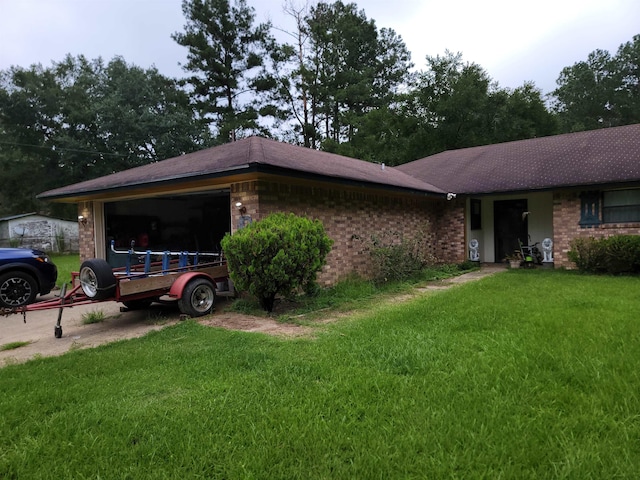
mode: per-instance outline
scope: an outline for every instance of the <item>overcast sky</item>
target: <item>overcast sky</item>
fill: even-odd
[[[377,26],[391,28],[404,39],[418,70],[425,67],[425,56],[443,54],[446,49],[463,54],[463,60],[477,63],[503,87],[515,88],[531,80],[546,93],[551,91],[562,68],[586,59],[590,52],[600,48],[615,54],[618,47],[640,32],[640,0],[538,0],[531,2],[515,0],[360,0],[355,2]],[[0,0],[0,70],[15,65],[26,67],[35,63],[46,65],[62,60],[67,53],[82,54],[92,59],[101,56],[107,61],[119,54],[128,62],[143,67],[154,65],[165,75],[176,77],[184,75],[179,64],[185,60],[186,49],[176,44],[169,35],[184,28],[181,0]],[[292,31],[292,20],[281,12],[284,0],[246,0],[255,9],[258,21],[271,20],[274,25]]]

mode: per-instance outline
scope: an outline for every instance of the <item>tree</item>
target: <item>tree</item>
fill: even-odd
[[[339,145],[352,139],[360,119],[372,110],[387,106],[407,76],[411,66],[409,53],[401,39],[393,30],[383,29],[378,31],[373,20],[367,18],[364,11],[359,11],[354,3],[345,4],[340,1],[330,3],[321,2],[312,7],[296,7],[291,0],[286,7],[286,12],[295,20],[295,32],[288,32],[295,40],[295,45],[285,45],[289,52],[288,60],[291,67],[282,75],[277,76],[280,100],[292,114],[291,132],[285,132],[289,138],[310,148],[336,149]]]
[[[500,88],[478,64],[463,63],[461,54],[453,54],[447,51],[444,56],[427,57],[428,69],[418,73],[415,80],[404,94],[398,95],[386,106],[368,112],[357,120],[354,134],[350,141],[337,145],[331,145],[333,152],[390,165],[397,165],[446,150],[535,137],[556,133],[557,126],[554,115],[547,110],[540,91],[531,82],[513,90]]]
[[[634,36],[632,40],[620,46],[616,57],[618,70],[617,71],[619,82],[617,89],[617,104],[621,119],[624,124],[631,124],[640,122],[640,34]]]
[[[234,0],[233,4],[228,0],[183,0],[182,6],[186,21],[184,33],[176,33],[171,36],[177,43],[188,48],[187,62],[183,69],[192,74],[187,80],[192,90],[200,116],[213,126],[219,143],[247,132],[267,132],[259,123],[260,107],[257,103],[257,94],[275,87],[265,69],[265,58],[277,47],[269,32],[270,24],[265,23],[254,26],[255,10],[247,5],[245,0]]]
[[[369,20],[363,10],[358,11],[355,3],[344,4],[339,0],[332,4],[320,3],[311,9],[307,21],[312,47],[307,60],[307,71],[315,74],[307,84],[313,99],[314,118],[322,120],[322,136],[331,143],[338,144],[351,139],[355,132],[354,126],[357,119],[372,110],[388,104],[406,77],[411,66],[410,54],[401,39],[391,30],[378,31],[373,20]]]
[[[196,150],[210,144],[206,126],[198,123],[188,97],[175,81],[159,74],[155,68],[145,70],[128,64],[118,56],[105,65],[101,58],[89,61],[84,56],[68,57],[46,69],[39,64],[28,68],[14,67],[0,73],[0,166],[3,170],[3,179],[16,178],[15,184],[4,180],[0,185],[0,212],[15,213],[20,211],[47,210],[59,214],[65,206],[55,205],[47,206],[36,200],[35,195],[49,189],[92,178]]]
[[[515,89],[499,89],[490,94],[488,109],[488,122],[489,138],[491,143],[498,143],[551,135],[558,133],[558,124],[556,116],[548,110],[541,92],[532,82],[525,82],[522,86]]]
[[[292,214],[275,213],[257,222],[252,223],[232,235],[226,234],[221,243],[227,259],[230,276],[239,290],[247,290],[259,300],[261,306],[268,311],[272,311],[276,295],[290,295],[298,286],[307,289],[314,284],[317,273],[322,267],[333,242],[326,234],[320,220],[312,220]]]
[[[636,123],[640,121],[640,35],[635,35],[632,40],[620,46],[616,55],[612,56],[608,51],[598,49],[589,54],[587,60],[578,62],[572,66],[564,68],[557,80],[558,88],[551,94],[555,97],[554,109],[558,114],[562,130],[569,132]]]
[[[423,113],[425,121],[435,127],[441,150],[446,150],[467,147],[487,143],[485,116],[492,87],[491,77],[476,63],[463,63],[461,53],[456,54],[446,51],[444,56],[426,57],[429,68],[420,74],[416,90],[417,103]]]
[[[14,67],[0,73],[0,168],[2,172],[2,180],[0,184],[0,214],[4,215],[42,210],[44,205],[36,199],[36,195],[49,188],[62,184],[64,177],[59,167],[58,152],[54,150],[54,138],[60,123],[59,118],[61,90],[54,72],[39,65],[35,65],[27,69]]]
[[[121,169],[173,157],[208,146],[212,143],[206,125],[198,120],[188,94],[181,88],[176,80],[161,75],[155,67],[144,70],[139,67],[127,64],[122,58],[116,57],[106,67],[97,94],[100,100],[97,107],[99,118],[99,129],[107,151],[117,152],[124,155]]]
[[[280,29],[295,40],[295,45],[282,44],[283,65],[290,65],[288,69],[284,69],[276,72],[275,77],[279,87],[274,91],[274,101],[284,105],[290,116],[286,119],[293,124],[291,130],[285,132],[285,136],[290,136],[293,143],[300,143],[306,147],[316,149],[319,138],[313,113],[311,91],[314,75],[308,68],[306,62],[309,46],[309,30],[306,23],[306,17],[308,13],[308,2],[301,6],[297,5],[293,0],[287,0],[283,10],[295,21],[295,29],[291,31]],[[302,142],[298,141],[301,136]]]

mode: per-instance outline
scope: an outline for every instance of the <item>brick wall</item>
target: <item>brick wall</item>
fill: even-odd
[[[580,237],[588,238],[590,237],[601,238],[619,234],[640,234],[640,223],[608,224],[602,224],[586,228],[579,225],[580,219],[581,201],[579,191],[559,191],[554,193],[553,202],[554,254],[554,265],[569,268],[575,268],[575,264],[569,261],[567,253],[571,248],[570,243],[572,239]],[[600,205],[600,213],[602,210],[602,205]]]
[[[78,204],[78,216],[82,215],[87,220],[85,224],[79,222],[79,253],[81,262],[88,259],[95,258],[96,254],[94,227],[94,223],[93,206],[92,201]]]
[[[333,283],[354,271],[366,276],[371,270],[370,258],[367,250],[374,238],[387,242],[399,242],[401,237],[407,239],[420,235],[427,240],[433,255],[442,261],[451,262],[463,261],[465,257],[464,220],[464,201],[448,202],[440,199],[403,195],[371,190],[335,188],[323,186],[280,183],[273,181],[257,180],[231,185],[232,230],[236,231],[240,215],[235,203],[241,202],[254,221],[274,212],[283,211],[320,220],[334,243],[331,251],[327,258],[327,264],[319,276],[319,283],[326,285]]]
[[[389,243],[420,236],[430,247],[430,253],[441,261],[451,263],[465,261],[464,200],[447,201],[443,199],[399,194],[391,192],[323,186],[312,184],[304,185],[262,180],[254,180],[230,185],[231,232],[237,231],[242,211],[235,205],[240,202],[246,210],[243,215],[255,221],[273,212],[285,211],[320,220],[334,243],[325,266],[318,279],[321,284],[328,285],[333,283],[354,271],[366,276],[372,270],[368,250],[374,238]],[[79,204],[78,214],[87,218],[87,224],[79,224],[80,261],[95,257],[94,219],[92,203]]]

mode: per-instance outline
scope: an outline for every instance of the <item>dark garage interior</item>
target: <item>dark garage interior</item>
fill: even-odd
[[[112,266],[118,266],[110,249],[111,241],[115,241],[115,249],[126,250],[131,247],[131,242],[135,241],[135,250],[209,252],[220,252],[220,242],[226,233],[230,231],[230,198],[228,190],[218,190],[203,193],[178,195],[105,203],[104,207],[107,245],[107,259]]]

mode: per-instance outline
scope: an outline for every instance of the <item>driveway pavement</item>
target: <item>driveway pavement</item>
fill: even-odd
[[[63,332],[62,338],[54,338],[54,330],[58,317],[58,309],[26,312],[26,324],[21,313],[8,316],[0,316],[0,346],[15,342],[30,342],[29,344],[16,349],[0,351],[0,366],[12,363],[25,361],[38,356],[46,356],[59,355],[72,349],[93,347],[103,343],[141,336],[152,330],[156,330],[180,321],[180,313],[176,306],[156,305],[144,310],[120,312],[121,304],[116,302],[100,302],[91,304],[68,307],[63,310],[61,325]],[[83,316],[96,310],[103,313],[105,320],[94,324],[83,324]],[[51,294],[41,298],[43,300],[55,297]]]

